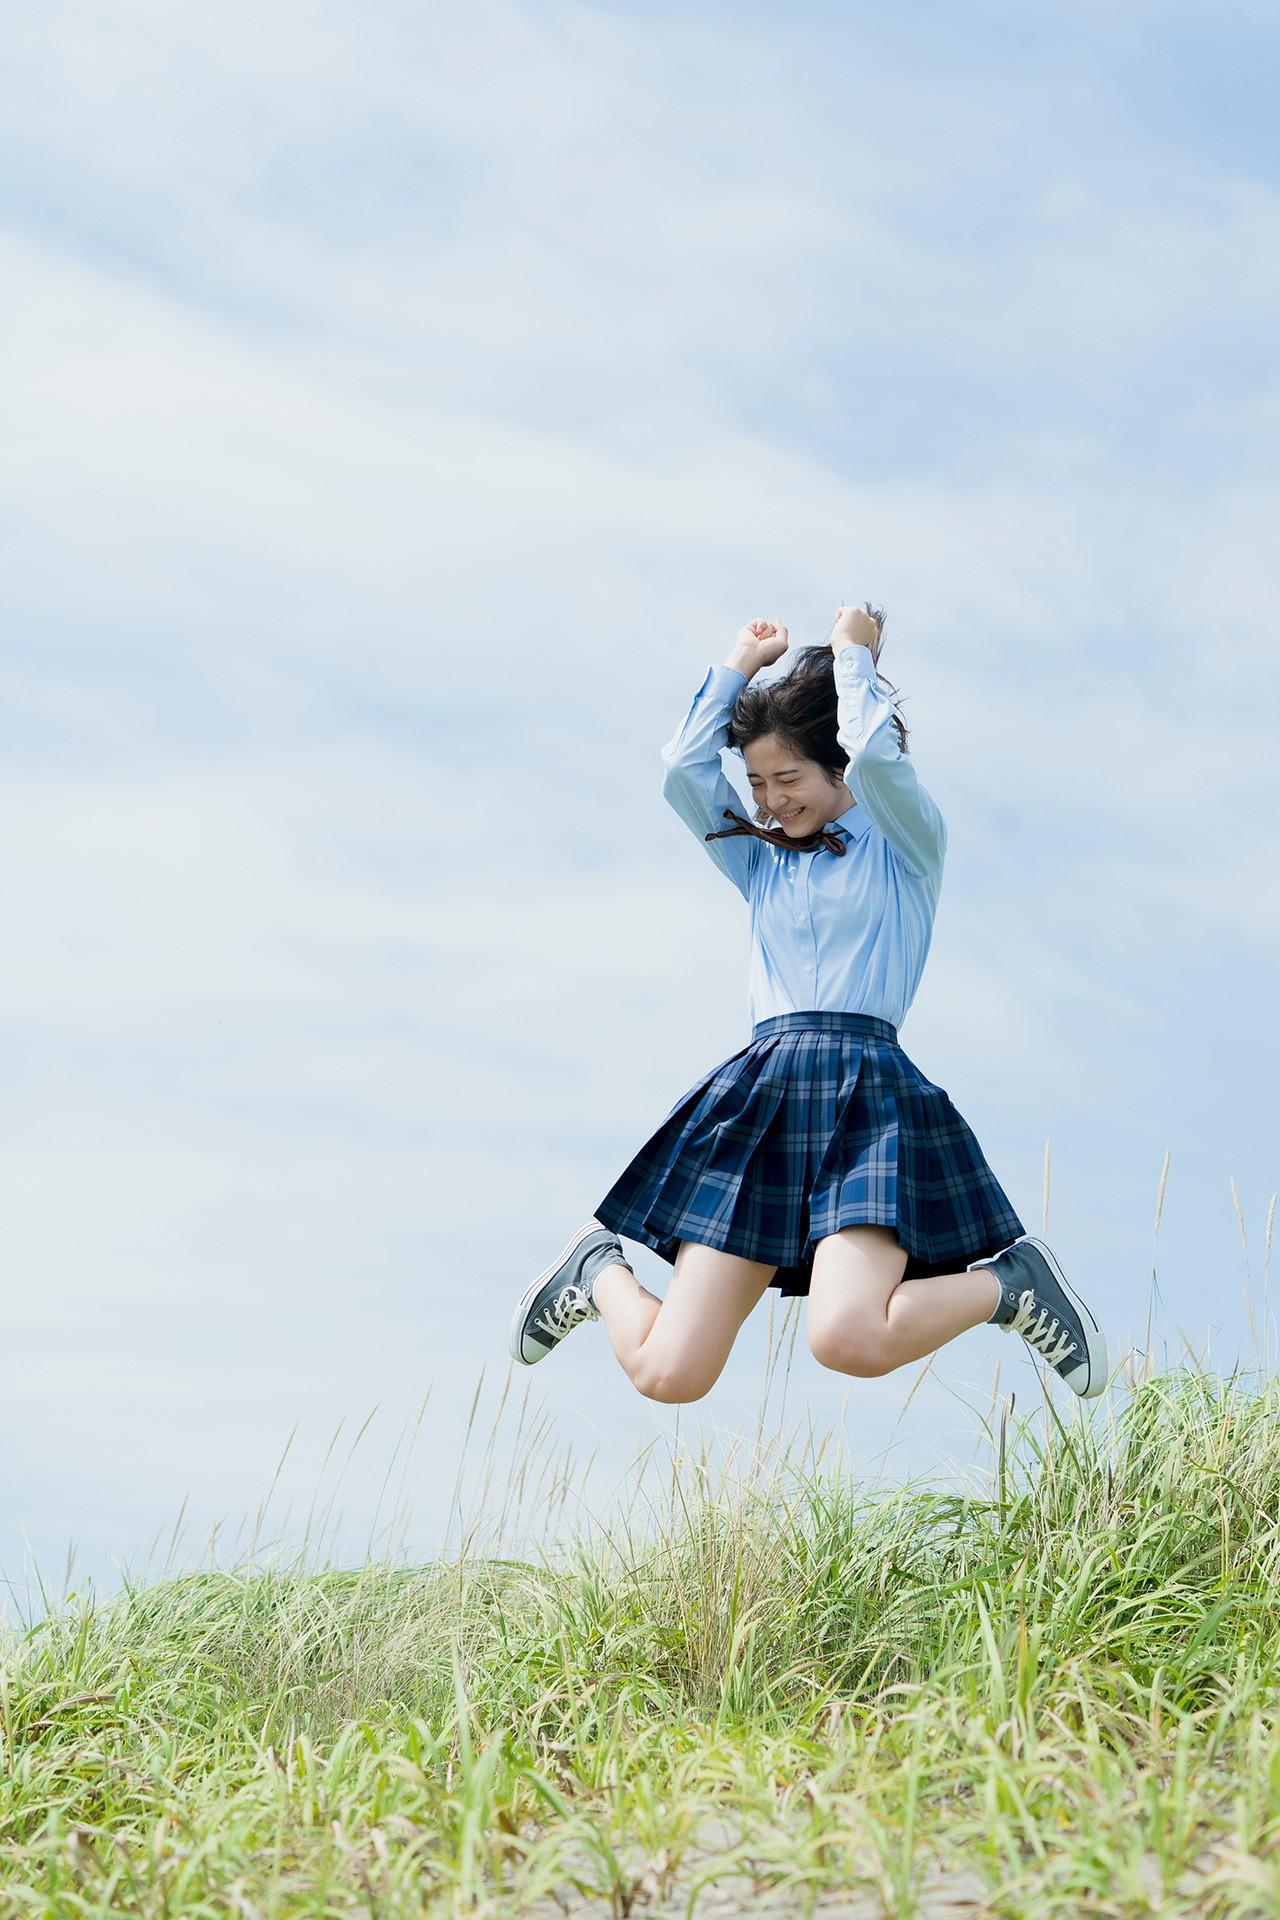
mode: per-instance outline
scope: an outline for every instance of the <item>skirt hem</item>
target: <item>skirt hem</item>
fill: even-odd
[[[813,1256],[797,1261],[775,1260],[757,1249],[725,1244],[726,1235],[711,1237],[714,1230],[707,1229],[707,1237],[686,1233],[659,1234],[644,1224],[628,1222],[627,1218],[602,1202],[594,1209],[595,1217],[612,1231],[651,1250],[673,1267],[679,1244],[683,1239],[746,1259],[773,1265],[776,1271],[768,1284],[787,1296],[808,1296]],[[962,1270],[1001,1251],[1025,1232],[1019,1221],[1004,1235],[972,1248],[949,1252],[933,1249],[918,1255],[903,1237],[903,1225],[897,1219],[884,1217],[882,1211],[873,1216],[864,1209],[853,1218],[840,1218],[832,1234],[850,1225],[890,1226],[907,1256],[903,1279],[934,1277]],[[729,1232],[728,1240],[741,1240],[741,1236]]]

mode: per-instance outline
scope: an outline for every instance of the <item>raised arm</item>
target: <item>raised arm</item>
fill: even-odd
[[[751,834],[706,841],[705,834],[728,827],[723,811],[730,806],[745,818],[751,812],[723,773],[719,750],[727,744],[731,711],[738,693],[761,665],[770,664],[786,650],[786,629],[761,621],[743,629],[724,663],[709,668],[676,732],[660,751],[664,768],[663,795],[689,827],[717,866],[749,900],[752,874],[766,844]]]
[[[748,835],[707,841],[704,834],[727,827],[723,809],[731,807],[748,818],[750,813],[722,771],[720,748],[727,743],[729,718],[733,704],[748,676],[727,663],[709,668],[689,708],[671,740],[662,749],[663,795],[694,833],[717,866],[747,899],[750,895],[750,878],[764,842]]]
[[[947,846],[947,829],[939,808],[919,780],[912,760],[901,751],[893,721],[892,696],[877,684],[875,660],[869,646],[836,638],[833,644],[838,711],[837,738],[850,759],[845,783],[868,812],[909,870],[919,877],[941,870]]]

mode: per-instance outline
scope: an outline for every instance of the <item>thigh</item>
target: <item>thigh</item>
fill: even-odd
[[[889,1296],[902,1279],[908,1257],[893,1228],[869,1224],[849,1226],[818,1241],[815,1250],[808,1298],[807,1327],[811,1348],[817,1353],[861,1329],[873,1333],[884,1327]]]
[[[696,1398],[707,1392],[719,1376],[743,1322],[759,1302],[776,1270],[776,1265],[757,1262],[685,1239],[679,1244],[671,1278],[659,1312],[640,1350],[647,1383],[664,1388],[675,1398]]]

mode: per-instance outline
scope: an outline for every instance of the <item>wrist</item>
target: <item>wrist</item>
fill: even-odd
[[[723,664],[741,672],[749,680],[758,669],[759,660],[752,650],[742,646],[735,645],[730,651]]]

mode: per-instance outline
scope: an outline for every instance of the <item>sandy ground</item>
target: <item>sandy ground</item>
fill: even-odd
[[[810,1913],[814,1920],[895,1920],[898,1908],[865,1884],[813,1893],[801,1885],[761,1886],[741,1859],[703,1885],[697,1885],[714,1861],[737,1843],[738,1835],[721,1821],[708,1819],[702,1824],[697,1845],[686,1848],[679,1860],[668,1863],[662,1855],[647,1863],[636,1862],[640,1877],[629,1912],[630,1920],[687,1920],[691,1891],[697,1886],[691,1920],[801,1920]],[[927,1875],[918,1886],[915,1905],[902,1908],[923,1920],[982,1920],[990,1912],[987,1883],[976,1873],[955,1870]],[[586,1897],[567,1883],[524,1911],[534,1920],[572,1920],[611,1913],[609,1899]],[[598,1883],[600,1868],[584,1862],[583,1878]],[[760,1878],[767,1876],[767,1863],[760,1861]]]

